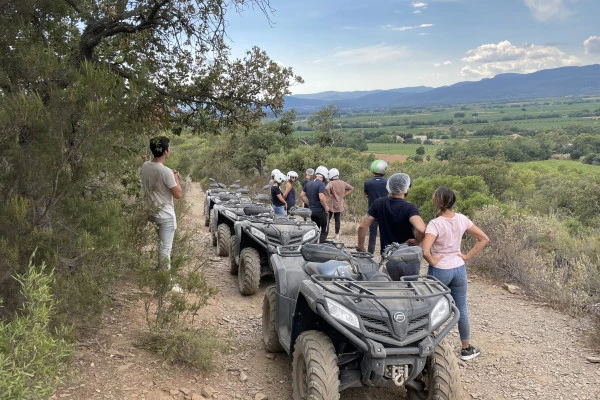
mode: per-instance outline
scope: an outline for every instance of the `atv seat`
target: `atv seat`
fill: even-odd
[[[311,217],[312,213],[312,211],[308,208],[301,208],[295,207],[290,210],[290,215],[295,216],[299,216],[304,219],[304,221]]]
[[[270,213],[271,209],[267,207],[258,205],[250,205],[252,206],[247,206],[243,209],[245,215],[254,216],[261,214],[268,213]]]
[[[264,194],[257,194],[253,196],[253,199],[257,201],[268,201],[270,199],[270,195]]]
[[[352,269],[350,265],[347,261],[340,261],[332,260],[325,262],[320,263],[314,262],[309,262],[305,264],[304,268],[305,272],[309,275],[319,275],[338,276],[342,276],[348,278],[353,278]]]
[[[301,253],[303,257],[306,261],[312,262],[321,263],[334,260],[339,261],[349,261],[351,256],[342,250],[327,244],[323,244],[311,243],[304,245],[301,249]]]
[[[223,201],[228,201],[234,199],[235,195],[234,195],[230,193],[223,193],[219,195],[218,194],[218,198]]]
[[[211,190],[211,194],[215,194],[225,192],[226,190],[222,188],[216,187],[218,188],[212,189]]]

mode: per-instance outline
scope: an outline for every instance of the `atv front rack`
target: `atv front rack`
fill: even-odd
[[[359,281],[347,277],[315,274],[310,276],[312,281],[326,291],[334,295],[347,296],[379,300],[386,299],[409,299],[438,297],[442,295],[450,294],[450,289],[436,278],[429,275],[417,275],[403,278],[417,279],[412,281],[405,280],[397,281]]]

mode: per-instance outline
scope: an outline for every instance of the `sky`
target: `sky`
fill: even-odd
[[[227,14],[229,43],[233,56],[242,57],[245,51],[256,45],[266,52],[271,58],[303,78],[305,83],[291,88],[294,95],[329,91],[358,91],[422,86],[439,87],[463,81],[476,81],[503,73],[529,73],[544,69],[600,63],[600,0],[300,0],[269,0],[273,11],[268,18],[257,7]]]

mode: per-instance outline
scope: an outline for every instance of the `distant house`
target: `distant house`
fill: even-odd
[[[413,138],[414,139],[420,140],[422,142],[426,140],[427,140],[427,136],[425,135],[414,135]]]
[[[522,136],[518,134],[514,133],[516,134],[512,134],[512,138],[514,139],[521,138]]]

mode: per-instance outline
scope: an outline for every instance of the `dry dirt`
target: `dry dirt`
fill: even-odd
[[[191,204],[191,212],[182,225],[194,228],[196,232],[192,238],[197,257],[210,257],[204,272],[207,281],[220,291],[201,312],[199,318],[200,323],[217,329],[222,336],[232,339],[230,352],[216,355],[213,371],[205,373],[181,365],[163,365],[157,355],[133,347],[134,332],[144,327],[143,295],[134,284],[124,284],[119,288],[114,305],[106,314],[96,335],[78,343],[73,379],[55,394],[54,399],[195,399],[286,400],[291,398],[291,362],[285,354],[267,354],[263,348],[261,332],[261,312],[264,289],[274,281],[262,282],[260,292],[250,298],[239,295],[234,277],[229,274],[224,258],[215,257],[202,217],[204,194],[197,183],[191,183],[186,192],[186,198]],[[501,287],[470,274],[469,303],[473,342],[482,348],[481,356],[468,362],[460,362],[464,399],[565,399],[600,399],[600,364],[589,362],[586,358],[597,356],[587,345],[591,327],[590,320],[573,318],[523,296],[512,294]],[[403,391],[362,388],[342,392],[341,399],[391,400],[405,398]],[[341,236],[349,243],[355,244],[355,236]],[[458,348],[459,343],[456,330],[451,338]]]

